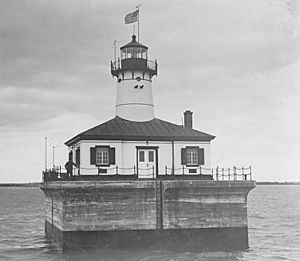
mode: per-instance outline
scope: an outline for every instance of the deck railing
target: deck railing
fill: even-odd
[[[155,170],[154,166],[147,168],[137,168],[136,166],[124,168],[117,166],[110,168],[105,168],[97,167],[89,168],[79,167],[74,169],[77,170],[77,175],[71,176],[59,166],[43,171],[43,182],[54,181],[81,180],[89,179],[87,180],[93,180],[109,178],[114,179],[122,179],[126,178],[135,179],[141,178],[150,179],[155,179]],[[165,165],[165,173],[159,173],[157,178],[169,178],[173,179],[182,178],[195,178],[219,181],[243,181],[252,180],[252,170],[251,166],[246,168],[244,167],[221,168],[219,167],[215,168],[193,167],[187,167],[183,166],[180,168],[171,168]]]
[[[154,166],[147,168],[138,168],[134,166],[125,168],[117,166],[111,168],[91,167],[93,168],[75,167],[73,169],[73,174],[75,169],[78,175],[70,176],[61,166],[57,166],[50,169],[46,169],[46,170],[42,172],[44,182],[53,181],[81,180],[85,178],[92,179],[97,179],[100,177],[106,178],[105,177],[125,178],[123,177],[132,178],[144,178],[153,179],[155,176],[155,170]],[[93,172],[93,174],[87,174]],[[83,178],[77,178],[81,176]]]
[[[231,168],[222,168],[218,167],[214,168],[205,168],[201,166],[188,168],[184,166],[180,168],[172,168],[165,166],[165,175],[211,175],[214,179],[215,180],[219,181],[242,180],[252,180],[252,170],[251,166],[249,167],[243,167],[239,168],[234,166]]]

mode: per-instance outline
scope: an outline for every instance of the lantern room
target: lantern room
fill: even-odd
[[[137,71],[144,73],[149,73],[150,78],[155,75],[157,75],[157,61],[152,61],[148,60],[148,47],[145,46],[136,41],[136,37],[134,34],[132,37],[132,41],[125,45],[120,48],[121,55],[121,59],[116,60],[111,62],[111,74],[119,79],[120,79],[120,74],[122,74],[126,71],[132,72]]]
[[[148,60],[147,59],[147,53],[148,47],[145,46],[141,44],[136,41],[136,37],[134,34],[132,37],[132,41],[124,46],[120,48],[121,52],[121,59],[124,60],[122,59],[139,58]]]

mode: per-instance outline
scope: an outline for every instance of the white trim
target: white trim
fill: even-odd
[[[142,143],[146,145],[144,146],[147,146],[146,142],[148,142],[148,145],[153,144],[170,144],[173,142],[171,141],[152,141],[154,140],[148,141],[146,139],[144,140],[137,141],[125,140],[81,140],[77,143],[76,144],[71,146],[71,147],[76,146],[82,143],[121,143],[119,142],[126,143]],[[186,144],[196,144],[194,143],[201,144],[210,144],[210,142],[191,141],[174,141],[174,144],[179,144],[177,145]],[[70,147],[69,145],[68,147]]]

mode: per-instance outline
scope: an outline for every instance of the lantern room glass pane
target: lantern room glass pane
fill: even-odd
[[[143,59],[147,59],[147,50],[146,48],[138,47],[130,47],[123,49],[121,52],[121,59],[139,58]]]
[[[146,48],[144,52],[142,52],[142,57],[143,59],[147,59],[147,51]]]
[[[127,50],[127,58],[133,58],[133,47],[131,48],[126,48]]]
[[[126,57],[126,52],[125,51],[121,51],[121,59],[125,59]]]
[[[141,58],[139,57],[141,52],[140,51],[139,49],[141,48],[135,47],[133,49],[133,58]]]

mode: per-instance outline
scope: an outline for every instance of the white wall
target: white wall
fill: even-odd
[[[105,146],[115,147],[116,156],[115,156],[116,164],[108,167],[100,167],[107,169],[107,174],[115,174],[116,172],[115,166],[118,166],[119,170],[118,174],[122,174],[121,168],[132,168],[137,165],[136,152],[136,146],[158,146],[158,174],[165,174],[165,167],[172,168],[172,143],[160,141],[160,142],[149,141],[148,143],[145,141],[81,141],[73,147],[73,161],[75,161],[75,148],[80,147],[81,174],[97,174],[97,167],[90,164],[90,148],[92,147],[104,145]],[[205,164],[200,167],[203,168],[210,168],[211,155],[210,154],[210,142],[186,142],[174,141],[174,162],[175,174],[182,174],[181,155],[181,148],[185,148],[187,146],[199,146],[200,148],[204,148],[204,156]],[[129,170],[123,170],[123,174],[133,174],[133,169]],[[188,174],[187,168],[191,168],[195,169],[195,167],[185,167],[185,174]],[[200,171],[198,166],[197,172],[199,175]],[[171,175],[171,169],[167,172]],[[206,175],[210,173],[202,173]]]
[[[152,84],[150,80],[143,80],[137,81],[136,77],[142,77],[142,72],[134,72],[134,79],[132,79],[132,72],[124,72],[124,80],[117,84],[117,92],[116,111],[116,115],[122,118],[133,121],[148,121],[154,119],[154,110],[152,88]],[[145,73],[145,79],[150,79],[149,73]],[[137,85],[139,86],[143,85],[143,88],[133,88]],[[119,78],[122,78],[120,74]]]

